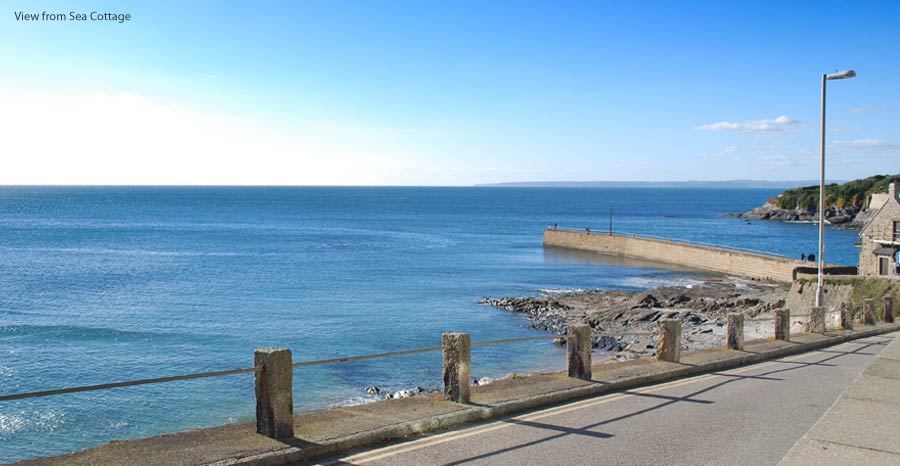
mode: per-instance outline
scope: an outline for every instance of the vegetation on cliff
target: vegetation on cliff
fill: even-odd
[[[855,229],[862,228],[871,217],[875,210],[865,210],[871,194],[887,192],[889,183],[900,182],[900,175],[876,175],[864,179],[860,179],[841,184],[834,183],[826,186],[825,194],[826,207],[824,213],[827,222],[838,227]],[[819,187],[815,185],[790,189],[774,198],[770,199],[761,206],[741,214],[729,214],[728,216],[750,219],[760,219],[778,221],[788,221],[813,222],[818,220]]]
[[[827,208],[836,207],[849,207],[860,209],[864,207],[869,196],[873,193],[880,193],[887,192],[888,185],[893,182],[900,182],[900,175],[877,175],[862,179],[855,180],[842,184],[834,183],[826,186],[825,193],[825,200]],[[819,200],[819,187],[815,185],[786,190],[783,194],[769,201],[781,209],[794,210],[801,210],[816,212]]]

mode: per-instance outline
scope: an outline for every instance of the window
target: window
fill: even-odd
[[[893,241],[900,241],[900,221],[894,221],[893,224]]]

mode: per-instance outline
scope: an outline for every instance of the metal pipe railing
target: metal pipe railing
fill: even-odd
[[[124,387],[169,382],[221,376],[259,371],[261,367],[246,368],[218,371],[172,376],[128,381],[108,383],[84,386],[48,390],[8,395],[0,395],[0,402],[23,399],[43,397],[55,395],[101,390]]]
[[[134,380],[4,395],[0,395],[0,402],[134,386],[249,373],[255,373],[257,410],[257,432],[275,438],[293,435],[293,419],[292,384],[294,368],[326,365],[439,351],[443,351],[444,389],[445,398],[456,402],[468,402],[469,372],[471,365],[471,348],[531,341],[564,339],[566,343],[569,376],[585,379],[591,379],[591,350],[593,337],[622,337],[632,335],[655,335],[657,360],[679,362],[682,337],[680,320],[664,319],[657,322],[658,330],[614,331],[595,331],[585,324],[569,325],[567,335],[549,335],[471,342],[469,335],[464,333],[444,333],[442,345],[401,351],[297,362],[292,363],[290,350],[275,348],[255,350],[255,367]],[[781,330],[783,337],[779,337],[779,325],[785,326],[788,313],[778,309],[774,318],[764,317],[744,319],[744,315],[732,314],[728,318],[727,348],[743,349],[744,321],[775,321],[776,338],[789,339],[789,325]],[[838,310],[827,312],[820,308],[813,308],[815,313],[794,315],[788,318],[823,316],[842,312]],[[893,310],[893,298],[888,298],[890,306]],[[872,300],[867,300],[867,307],[872,308]],[[842,309],[849,309],[853,305],[842,305]],[[825,331],[822,323],[818,333]]]

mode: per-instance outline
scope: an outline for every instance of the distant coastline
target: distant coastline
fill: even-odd
[[[547,188],[674,188],[711,188],[726,189],[731,188],[787,189],[799,186],[804,186],[818,183],[818,180],[771,181],[765,180],[741,180],[707,181],[693,180],[689,181],[548,181],[526,182],[513,182],[478,184],[473,186],[480,187],[524,187]],[[828,181],[828,183],[843,183],[840,181]]]

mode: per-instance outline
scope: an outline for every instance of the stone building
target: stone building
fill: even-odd
[[[900,192],[898,192],[898,183],[891,183],[889,187],[887,198],[872,218],[863,228],[860,233],[861,243],[858,271],[860,275],[875,276],[873,275],[900,277]]]

